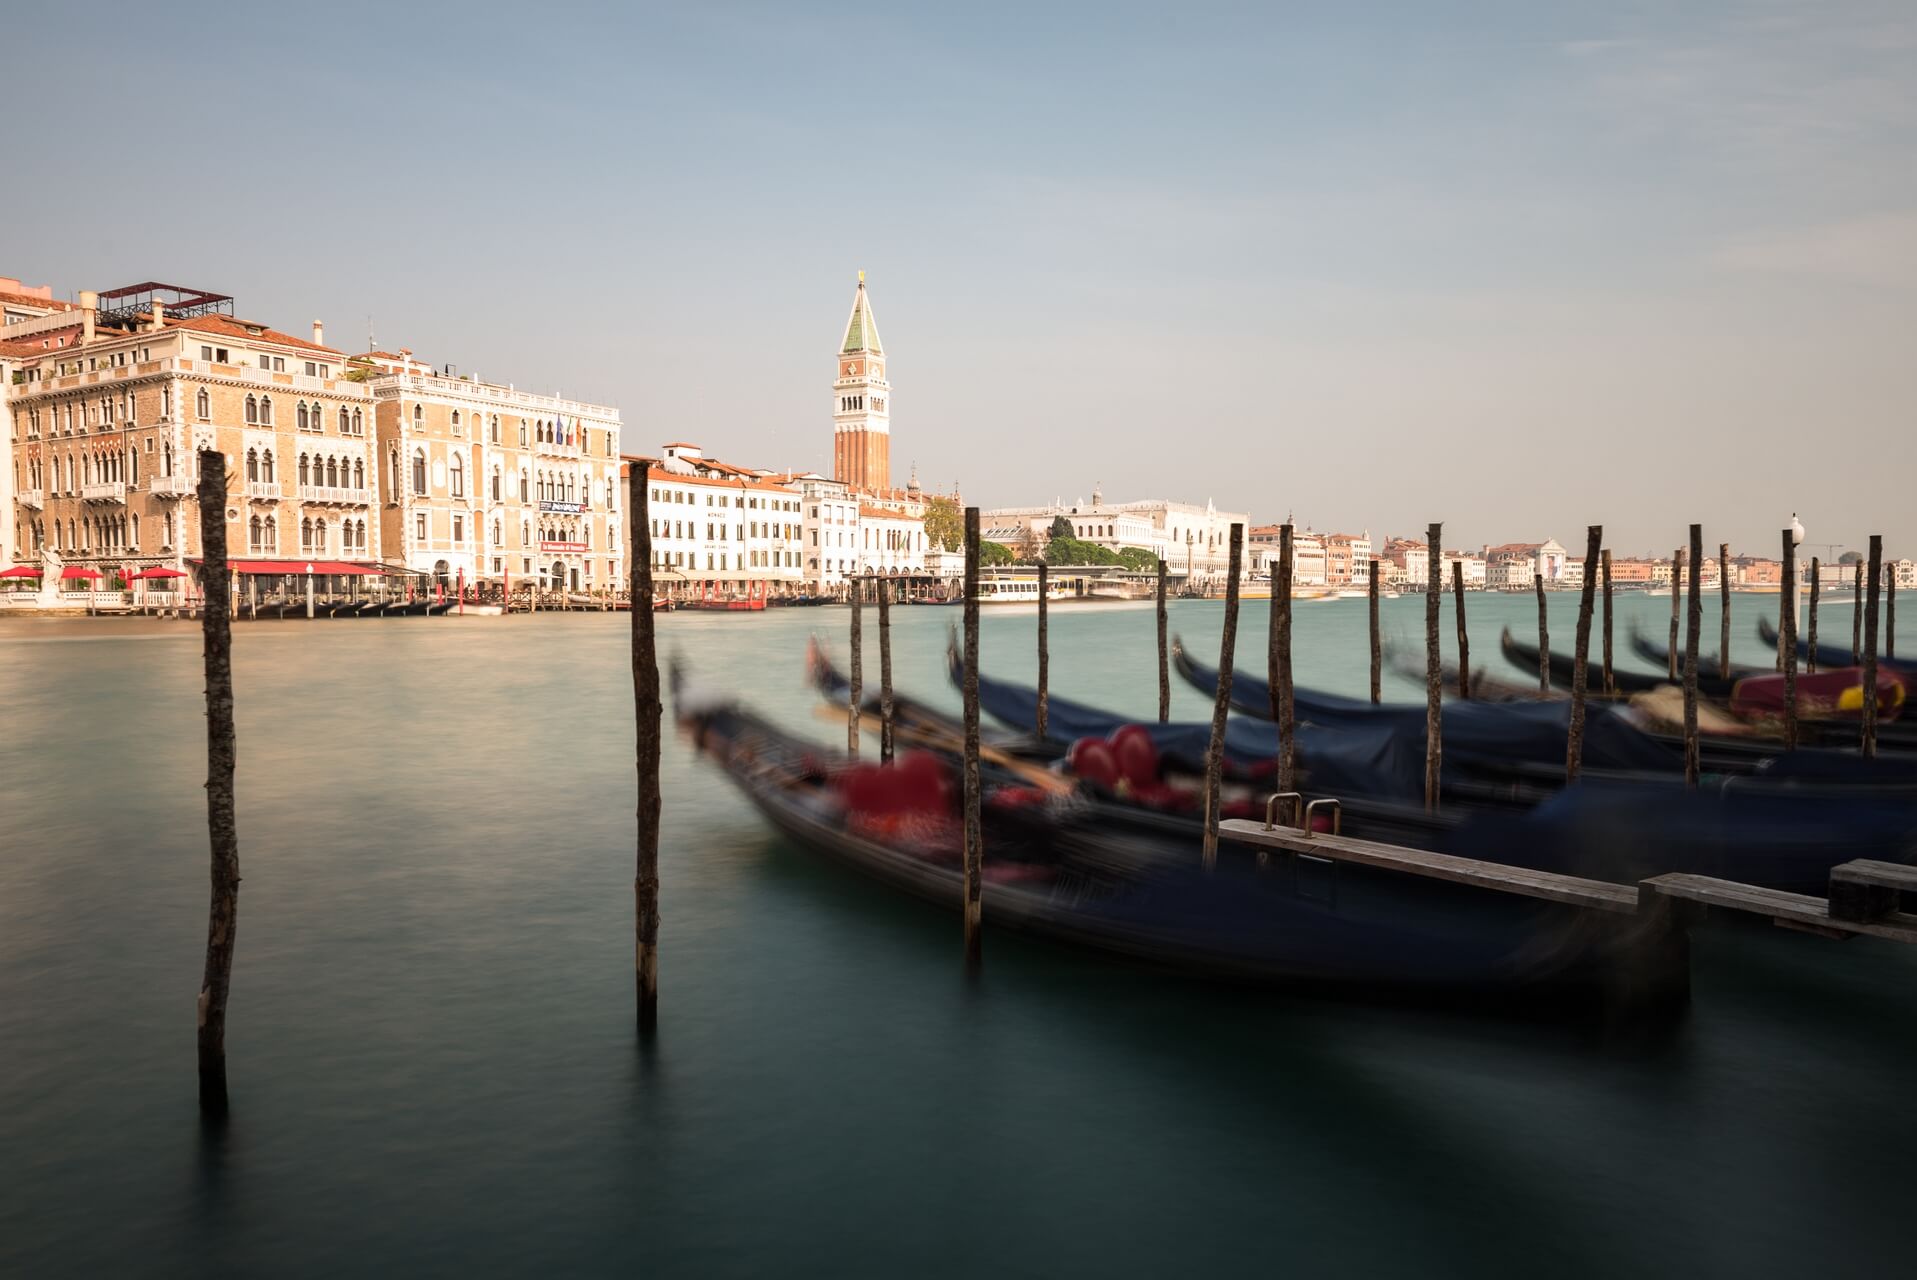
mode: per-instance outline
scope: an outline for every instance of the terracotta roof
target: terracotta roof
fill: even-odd
[[[9,291],[0,291],[0,303],[11,303],[39,308],[47,311],[62,311],[78,309],[74,303]]]
[[[920,519],[896,510],[868,505],[861,503],[859,510],[860,517],[872,517],[885,519],[908,520]]]
[[[1486,554],[1490,555],[1501,554],[1533,554],[1542,547],[1543,543],[1508,543],[1489,548]]]
[[[344,357],[344,352],[262,326],[250,326],[227,316],[208,315],[184,319],[167,318],[168,326],[221,335],[238,339],[251,339]]]
[[[743,489],[778,493],[796,497],[796,492],[782,485],[756,479],[727,479],[689,475],[666,470],[655,465],[650,468],[650,478],[656,478],[665,483],[702,486],[735,491]],[[628,469],[622,466],[622,474],[626,474]]]

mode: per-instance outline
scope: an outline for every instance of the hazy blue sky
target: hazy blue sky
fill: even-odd
[[[738,462],[829,468],[832,354],[859,269],[866,268],[895,386],[893,464],[990,506],[1081,494],[1167,495],[1335,528],[1407,533],[1439,517],[1456,544],[1552,535],[1573,546],[1596,519],[1621,551],[1668,550],[1698,518],[1708,539],[1768,550],[1794,508],[1818,540],[1858,543],[1872,529],[1917,553],[1917,357],[1917,11],[1909,4],[833,6],[97,4],[83,22],[12,23],[6,77],[14,142],[0,227],[0,272],[68,292],[155,277],[234,293],[242,314],[297,331],[321,316],[333,344],[358,349],[370,315],[380,343],[482,375],[620,404],[630,448],[689,437]]]

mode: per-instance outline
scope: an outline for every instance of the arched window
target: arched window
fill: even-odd
[[[249,394],[245,399],[244,408],[244,419],[247,424],[257,425],[259,421],[259,413],[258,402],[255,397]]]
[[[338,464],[336,459],[329,457],[326,461],[326,484],[330,487],[338,488]]]
[[[270,449],[262,453],[262,473],[264,480],[270,483],[275,480],[275,455]]]
[[[461,415],[459,410],[455,409],[451,413],[451,419],[450,419],[452,431],[456,434],[458,433],[461,425]]]
[[[261,521],[258,516],[250,517],[248,524],[249,540],[249,549],[258,552],[262,548],[261,529]]]
[[[273,407],[270,398],[262,397],[260,403],[260,425],[273,425]]]
[[[203,388],[196,393],[196,416],[202,420],[210,419],[210,394]]]
[[[311,483],[309,463],[309,458],[307,454],[301,452],[298,462],[298,484],[303,487],[307,486]]]
[[[268,550],[277,550],[277,531],[276,518],[269,514],[263,520],[262,526],[263,530],[264,548]]]
[[[317,553],[324,553],[327,549],[327,526],[324,518],[316,518],[313,523],[313,550]]]
[[[309,417],[306,403],[302,400],[296,404],[296,426],[298,431],[306,431],[309,427]]]
[[[303,518],[301,522],[301,545],[303,551],[312,551],[313,529],[311,518]]]
[[[418,495],[423,495],[427,493],[427,476],[426,457],[423,450],[416,450],[413,458],[412,469],[412,478],[413,492]]]
[[[502,471],[497,463],[492,468],[490,497],[494,501],[501,501],[502,491]]]
[[[529,501],[529,482],[527,472],[522,468],[518,474],[519,501],[524,502]]]
[[[350,421],[348,411],[345,406],[341,406],[338,412],[338,429],[341,434],[350,434]]]
[[[413,417],[416,427],[423,427],[423,404],[416,403],[413,412]]]
[[[450,492],[452,497],[463,497],[465,492],[464,481],[464,468],[462,458],[456,453],[451,460],[450,473]]]
[[[129,483],[137,485],[139,481],[139,454],[137,449],[130,449],[127,455],[128,477]]]
[[[355,459],[353,463],[353,478],[354,488],[362,490],[365,488],[364,465],[363,460]]]
[[[259,470],[259,461],[257,451],[249,448],[246,455],[246,477],[249,482],[255,482],[260,479]]]

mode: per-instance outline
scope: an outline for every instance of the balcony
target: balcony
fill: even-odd
[[[81,489],[81,498],[83,502],[124,503],[126,495],[126,484],[121,481],[107,481],[84,484]]]
[[[315,504],[364,507],[368,505],[370,489],[302,484],[298,486],[298,495],[301,501]]]
[[[185,477],[180,475],[154,475],[148,481],[149,492],[158,497],[178,498],[191,495],[192,487]]]
[[[37,488],[20,490],[14,495],[21,506],[37,510],[43,508],[43,491]]]
[[[245,486],[248,500],[277,501],[283,496],[280,484],[276,481],[247,480]]]

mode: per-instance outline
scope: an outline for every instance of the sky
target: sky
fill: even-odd
[[[887,350],[895,473],[984,506],[1164,496],[1337,531],[1416,535],[1442,519],[1450,546],[1552,537],[1580,549],[1592,522],[1620,554],[1670,551],[1701,521],[1707,543],[1768,553],[1795,511],[1823,556],[1882,532],[1891,553],[1917,552],[1917,11],[1907,3],[1188,5],[507,5],[96,5],[85,23],[13,23],[6,74],[16,144],[0,212],[0,273],[71,294],[154,278],[234,294],[239,314],[300,334],[321,317],[332,345],[402,347],[461,372],[619,406],[629,452],[684,438],[742,465],[830,469],[833,355],[862,268]]]

